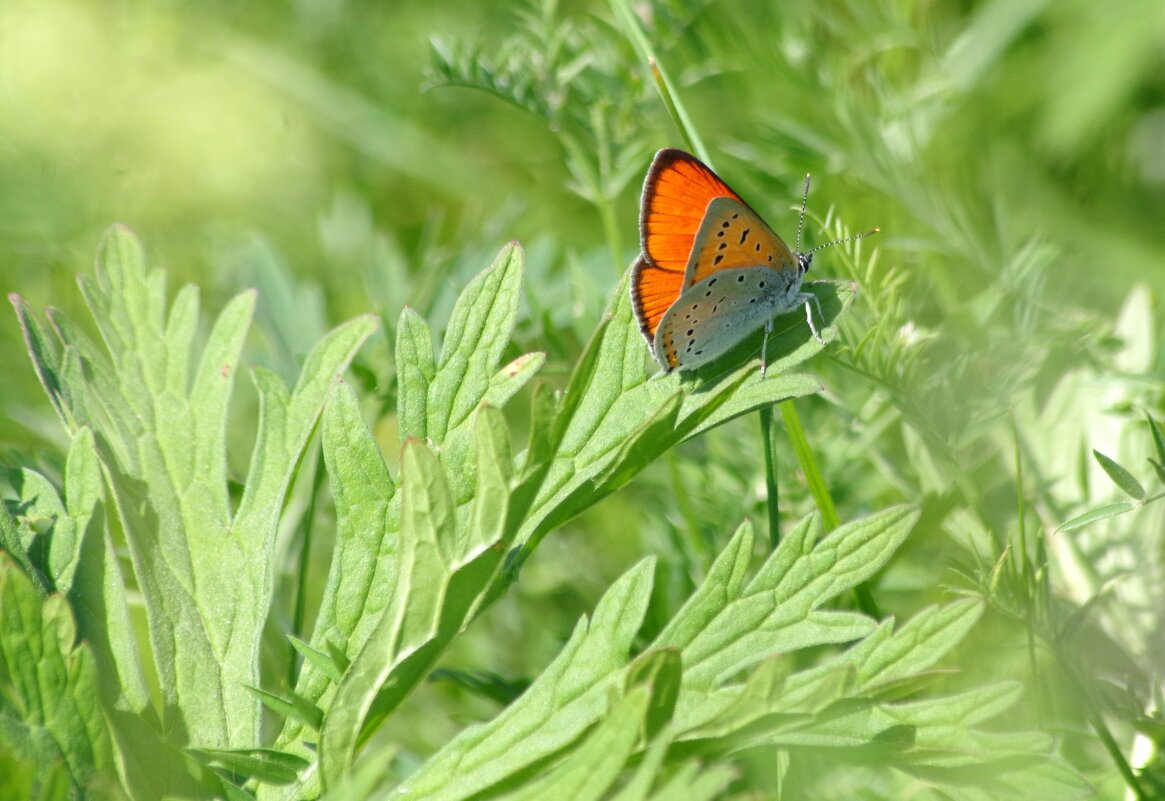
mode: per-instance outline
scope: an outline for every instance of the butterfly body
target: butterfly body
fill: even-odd
[[[746,202],[696,157],[672,148],[657,152],[645,180],[641,205],[640,228],[643,253],[633,269],[631,284],[632,307],[652,354],[665,371],[694,369],[716,358],[762,327],[769,332],[773,317],[805,304],[810,330],[820,342],[808,305],[816,296],[800,291],[813,254],[793,251]]]

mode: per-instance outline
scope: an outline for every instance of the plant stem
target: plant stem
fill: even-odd
[[[648,65],[655,83],[676,125],[688,148],[707,164],[711,164],[707,151],[696,132],[691,120],[681,102],[674,92],[665,70],[659,65],[658,60],[638,18],[625,0],[610,0],[610,4],[615,16],[621,21],[632,45],[644,62]]]
[[[313,471],[312,482],[308,504],[300,523],[300,535],[301,543],[297,573],[293,614],[289,633],[296,637],[302,637],[306,603],[308,572],[317,502],[322,489],[326,473],[322,466],[322,457],[317,453],[313,461]],[[296,682],[298,660],[294,649],[290,649],[287,679],[289,687],[294,687]]]
[[[1068,655],[1061,648],[1059,643],[1051,642],[1051,649],[1062,671],[1078,697],[1086,707],[1085,713],[1089,721],[1132,794],[1140,801],[1149,801],[1149,797],[1142,786],[1138,777],[1132,769],[1096,706],[1091,695],[1084,685]]]
[[[840,520],[828,489],[809,445],[808,440],[792,399],[780,402],[779,406],[784,424],[797,459],[822,518],[826,530],[830,531],[840,526]],[[880,619],[881,614],[877,604],[865,583],[854,588],[854,594],[858,607],[867,614],[876,619]]]
[[[765,459],[766,503],[768,514],[769,526],[770,548],[775,550],[780,540],[778,501],[778,485],[776,479],[776,462],[775,439],[773,435],[773,422],[772,408],[767,406],[759,409],[759,415]]]

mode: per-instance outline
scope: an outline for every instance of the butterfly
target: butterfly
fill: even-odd
[[[657,152],[646,175],[641,202],[640,229],[642,253],[632,268],[630,292],[633,311],[654,358],[665,371],[694,369],[716,359],[763,325],[765,336],[761,360],[762,378],[767,367],[765,350],[774,317],[804,305],[810,331],[820,344],[825,344],[814,324],[810,303],[817,304],[819,317],[823,317],[817,296],[802,290],[802,283],[816,250],[876,233],[878,229],[802,252],[799,248],[809,184],[807,175],[795,249],[791,249],[751,207],[707,166],[686,151],[668,148]]]

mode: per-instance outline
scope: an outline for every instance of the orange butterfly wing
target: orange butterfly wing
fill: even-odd
[[[686,285],[685,277],[696,239],[710,203],[718,197],[741,199],[705,165],[693,156],[677,149],[662,149],[656,155],[646,175],[641,202],[640,231],[643,254],[633,269],[631,283],[632,305],[642,332],[650,345],[663,315],[678,298]]]
[[[685,287],[696,284],[720,270],[748,267],[766,267],[779,271],[785,269],[799,269],[795,256],[779,236],[743,201],[727,197],[714,199],[709,205],[703,222],[696,236],[685,277]]]
[[[791,250],[749,206],[708,167],[687,152],[665,148],[656,154],[645,179],[641,204],[640,229],[643,254],[633,268],[631,291],[633,309],[649,346],[654,346],[654,337],[662,317],[686,289],[720,270],[753,266],[766,266],[777,269],[797,266]]]

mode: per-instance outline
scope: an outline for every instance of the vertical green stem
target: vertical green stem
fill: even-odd
[[[778,502],[778,485],[776,479],[776,465],[775,438],[773,434],[773,421],[772,408],[767,406],[759,410],[760,422],[765,458],[766,505],[768,513],[770,546],[774,551],[779,543],[780,537]]]
[[[605,233],[617,271],[621,272],[625,267],[621,238],[615,212],[611,178],[612,170],[610,144],[607,128],[605,110],[597,105],[591,108],[591,118],[597,141],[598,171],[597,185],[594,189],[596,203],[604,228]]]
[[[598,200],[596,204],[603,226],[608,245],[617,268],[620,272],[626,268],[626,264],[622,263],[623,252],[619,227],[612,201],[605,197]]]
[[[1028,554],[1026,542],[1024,487],[1022,462],[1018,429],[1013,412],[1009,415],[1012,430],[1015,453],[1015,462],[1018,522],[1018,553],[1021,584],[1026,588],[1028,584],[1029,572]]]
[[[1029,670],[1034,685],[1038,686],[1038,664],[1036,650],[1035,611],[1038,590],[1028,556],[1025,519],[1026,515],[1022,456],[1018,428],[1013,412],[1009,416],[1012,431],[1015,455],[1016,491],[1017,499],[1018,535],[1017,551],[1019,579],[1018,583],[1023,594],[1026,621]],[[1042,694],[1036,697],[1037,714],[1042,717]]]
[[[817,464],[792,399],[780,402],[779,408],[796,457],[803,473],[827,531],[837,528],[841,523],[823,476]],[[882,616],[875,600],[865,583],[854,588],[855,601],[862,611],[876,619]]]
[[[309,501],[299,526],[301,543],[297,573],[293,615],[290,632],[293,636],[302,637],[306,607],[307,584],[315,518],[318,499],[321,493],[326,473],[322,465],[322,457],[317,453],[314,458],[313,473]],[[290,649],[290,656],[287,678],[289,687],[295,687],[298,660],[294,649]]]
[[[1142,786],[1138,777],[1129,764],[1098,709],[1092,696],[1077,673],[1069,655],[1062,650],[1057,643],[1052,643],[1052,651],[1069,683],[1074,688],[1074,694],[1085,706],[1086,716],[1134,797],[1140,801],[1149,801],[1150,797]]]

